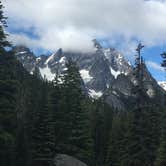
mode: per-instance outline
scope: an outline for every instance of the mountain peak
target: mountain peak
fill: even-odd
[[[56,53],[58,55],[62,55],[63,51],[62,48],[59,48]]]
[[[81,77],[85,87],[86,91],[91,97],[96,99],[103,96],[107,95],[106,100],[108,99],[108,103],[112,103],[111,106],[115,107],[119,106],[121,103],[121,107],[125,107],[122,105],[125,105],[121,99],[121,97],[125,99],[126,96],[130,96],[134,78],[133,75],[133,68],[128,62],[124,56],[117,50],[113,48],[103,48],[95,38],[93,41],[96,51],[90,54],[74,52],[63,52],[61,48],[49,56],[42,56],[36,57],[30,50],[23,46],[20,46],[13,49],[18,53],[15,54],[18,59],[29,72],[33,74],[33,72],[36,67],[39,69],[41,76],[46,78],[50,81],[52,81],[56,74],[63,75],[66,70],[67,70],[66,63],[70,58],[77,63]],[[158,86],[155,80],[152,78],[147,69],[144,65],[145,80],[146,78],[148,94],[152,95],[154,89]],[[27,51],[27,53],[24,52]]]
[[[13,47],[13,52],[16,54],[20,54],[31,53],[30,49],[23,45],[20,45]]]
[[[92,40],[94,44],[94,47],[98,49],[102,49],[102,47],[98,40],[97,39],[93,39],[95,40]]]

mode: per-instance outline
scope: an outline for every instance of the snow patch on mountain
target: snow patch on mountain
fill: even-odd
[[[37,57],[36,60],[36,62],[39,62],[41,59],[41,57]]]
[[[79,71],[81,75],[81,76],[85,83],[86,83],[90,82],[93,78],[94,77],[90,76],[89,71],[85,69],[83,69]]]
[[[46,66],[54,57],[55,53],[54,53],[50,56],[49,56],[45,63]]]
[[[153,89],[151,88],[150,87],[147,91],[148,96],[151,98],[155,95],[155,93]]]
[[[69,69],[66,67],[62,69],[64,70],[62,71],[67,71]]]
[[[119,53],[118,52],[117,61],[119,61],[119,64],[122,65],[123,65],[122,60],[123,62],[123,56]]]
[[[34,74],[32,70],[30,73],[32,76]]]
[[[122,54],[116,50],[112,48],[106,48],[108,49],[103,48],[102,50],[106,59],[108,60],[108,63],[110,68],[111,74],[114,76],[115,80],[118,76],[118,75],[122,74],[127,75],[130,73],[131,68],[131,64],[124,58],[123,54]]]
[[[89,89],[89,96],[95,99],[101,98],[100,97],[104,94],[100,91],[98,91],[98,92],[92,89]]]
[[[39,68],[40,72],[42,77],[48,79],[46,80],[51,81],[55,78],[55,74],[53,74],[48,66],[48,65],[44,68]]]
[[[60,58],[59,63],[65,63],[66,59],[65,57],[61,57],[61,60]]]
[[[166,81],[159,81],[158,83],[165,91],[166,89]]]
[[[121,72],[119,71],[115,71],[114,68],[113,70],[111,66],[110,69],[112,75],[113,75],[116,80],[119,74],[120,76]]]
[[[26,54],[28,52],[26,51],[22,51],[17,53],[14,55]]]

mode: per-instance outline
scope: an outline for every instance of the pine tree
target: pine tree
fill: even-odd
[[[67,70],[64,77],[63,86],[63,93],[64,97],[63,102],[63,111],[65,112],[64,117],[65,122],[67,122],[67,125],[65,129],[64,129],[67,136],[64,142],[66,144],[65,148],[67,153],[71,155],[73,155],[85,161],[89,159],[91,154],[91,139],[89,125],[88,115],[86,109],[84,109],[85,107],[84,108],[85,103],[83,103],[84,99],[81,86],[82,83],[80,75],[77,67],[75,63],[70,60],[69,61],[66,65],[67,69]]]
[[[0,58],[0,120],[1,118],[0,125],[0,156],[1,166],[5,165],[6,166],[11,165],[13,164],[15,144],[15,140],[17,124],[17,94],[19,86],[19,84],[16,78],[15,68],[17,63],[13,57],[4,52],[2,57],[1,55]]]
[[[124,166],[128,165],[129,166],[140,166],[140,165],[144,166],[153,165],[155,158],[156,151],[158,143],[159,127],[158,129],[159,124],[158,117],[158,110],[157,109],[152,107],[152,105],[148,104],[148,98],[146,94],[146,91],[144,87],[144,66],[143,59],[140,54],[141,49],[145,46],[140,45],[139,43],[137,50],[138,53],[136,61],[135,73],[135,77],[137,82],[134,88],[137,101],[135,109],[133,109],[130,116],[128,129],[124,138],[125,147],[124,151],[121,156],[121,165]]]
[[[156,152],[159,141],[160,130],[159,129],[159,110],[155,108],[147,106],[147,107],[142,108],[140,109],[136,109],[131,112],[129,117],[127,131],[125,135],[123,140],[125,148],[122,150],[124,150],[121,155],[121,165],[124,166],[128,165],[129,166],[140,166],[138,165],[146,166],[153,165],[156,156]]]
[[[121,160],[123,160],[123,154],[125,147],[125,136],[128,129],[129,121],[129,113],[123,112],[118,113],[117,109],[116,111],[115,109],[116,113],[114,115],[112,123],[111,133],[110,136],[108,149],[107,158],[107,165],[116,166],[120,165],[121,164]]]
[[[162,166],[166,165],[166,156],[165,158],[166,154],[166,112],[165,107],[162,112],[161,125],[161,136],[160,143],[158,149],[157,157],[156,159],[155,166]],[[162,67],[164,67],[166,71],[166,54],[165,52],[161,54],[162,58],[163,58]],[[165,98],[165,102],[166,104],[166,100]]]
[[[93,105],[94,105],[91,112],[92,112],[91,115],[92,133],[94,145],[94,158],[93,165],[98,166],[102,165],[106,165],[106,160],[108,153],[108,149],[110,136],[110,132],[112,123],[112,110],[107,104],[100,100],[93,103]]]
[[[68,131],[64,130],[67,128],[68,124],[67,125],[68,121],[66,119],[65,107],[64,100],[64,94],[62,93],[63,89],[63,86],[60,80],[62,79],[60,75],[59,77],[59,74],[56,74],[55,78],[52,83],[50,87],[49,100],[49,105],[50,105],[49,109],[51,110],[53,117],[53,123],[54,133],[56,133],[54,142],[55,146],[55,152],[62,153],[63,153],[61,146],[63,146],[65,140],[67,136],[66,132]]]
[[[166,71],[166,52],[162,53],[161,55],[163,59],[163,61],[161,65],[163,65],[161,66],[165,68]]]
[[[40,98],[40,106],[38,110],[34,113],[34,124],[32,134],[32,151],[33,157],[32,155],[33,163],[32,165],[40,166],[40,165],[44,166],[47,165],[51,165],[52,163],[54,152],[54,134],[53,127],[52,114],[50,110],[47,108],[49,108],[48,101],[48,93],[47,84],[45,84],[44,81],[41,85],[41,90],[42,92]]]
[[[166,112],[164,109],[163,111],[161,121],[161,135],[160,142],[157,153],[155,164],[155,166],[164,166],[166,163],[166,156],[165,158],[166,154]]]
[[[3,6],[0,0],[0,53],[4,52],[5,49],[4,48],[8,46],[10,46],[10,44],[7,40],[7,37],[5,36],[7,36],[4,31],[4,28],[7,27],[6,21],[6,17],[4,17],[3,12]]]
[[[134,94],[136,97],[136,108],[140,108],[145,106],[147,103],[148,98],[146,92],[146,90],[144,84],[144,69],[145,65],[143,59],[143,57],[141,55],[141,50],[144,46],[140,43],[137,48],[137,50],[136,48],[137,53],[135,61],[134,73],[135,79],[135,85],[133,89]]]

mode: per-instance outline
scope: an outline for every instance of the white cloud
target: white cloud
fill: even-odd
[[[39,0],[36,1],[32,0],[2,0],[2,1],[6,7],[6,13],[9,18],[12,27],[16,29],[21,28],[27,30],[32,26],[34,29],[34,33],[40,38],[35,40],[27,37],[21,34],[16,34],[20,42],[22,41],[31,45],[32,46],[40,46],[46,49],[50,49],[52,50],[61,47],[67,50],[69,49],[78,51],[83,50],[88,51],[92,50],[92,45],[91,41],[94,37],[98,38],[102,38],[106,37],[113,41],[116,40],[116,36],[119,35],[126,39],[123,41],[129,41],[126,45],[131,42],[133,38],[140,40],[147,45],[161,44],[166,43],[166,20],[165,22],[166,14],[166,1],[161,1],[151,0],[147,1],[143,0],[104,0],[100,1],[96,0]],[[11,37],[14,43],[17,40]]]
[[[164,72],[164,68],[162,67],[161,66],[161,65],[155,62],[151,61],[147,61],[146,63],[149,68],[162,72]]]
[[[24,45],[28,46],[32,48],[35,48],[39,46],[37,45],[41,43],[40,42],[34,39],[32,39],[25,35],[21,33],[19,34],[9,34],[8,38],[11,43],[13,44],[20,45]]]

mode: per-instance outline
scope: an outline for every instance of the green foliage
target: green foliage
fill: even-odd
[[[139,109],[133,110],[129,126],[128,125],[128,130],[126,134],[126,141],[124,153],[121,160],[121,165],[135,165],[133,166],[146,165],[153,164],[155,158],[155,154],[158,143],[158,122],[158,117],[156,112],[155,112],[150,108],[141,108],[143,109]]]
[[[161,55],[163,59],[163,61],[161,65],[166,69],[166,52],[163,52]]]
[[[165,109],[160,113],[162,114],[161,117],[161,126],[160,124],[161,128],[161,135],[160,142],[158,147],[156,159],[155,164],[155,166],[164,166],[166,163],[166,156],[165,158],[166,154],[166,111]]]
[[[93,164],[97,166],[102,165],[106,165],[106,160],[108,153],[109,142],[111,129],[112,125],[112,118],[113,113],[109,106],[105,103],[99,100],[100,101],[96,101],[93,105],[91,116],[92,134],[94,142],[94,159]]]
[[[54,108],[55,130],[58,133],[56,139],[56,147],[57,151],[61,151],[62,153],[66,153],[72,155],[73,155],[83,160],[88,160],[90,159],[91,151],[91,141],[92,143],[90,132],[88,113],[86,109],[85,108],[85,97],[82,92],[81,85],[82,84],[80,75],[78,71],[78,69],[75,63],[71,61],[69,61],[66,65],[68,69],[65,74],[63,78],[61,78],[63,83],[59,83],[58,78],[55,79],[54,84],[54,90],[51,95],[52,97],[52,107]]]
[[[47,86],[43,83],[41,86],[41,90],[42,92],[40,98],[40,102],[39,110],[35,112],[35,120],[32,133],[32,146],[33,160],[37,161],[45,159],[44,160],[49,162],[53,157],[54,151],[53,146],[54,148],[54,134],[52,122],[52,115],[48,108],[48,90]]]
[[[124,155],[123,151],[124,152],[126,140],[125,136],[128,129],[129,122],[130,116],[129,114],[125,112],[122,112],[118,113],[118,112],[114,114],[112,122],[112,126],[110,135],[108,151],[107,156],[107,165],[111,165],[116,166],[120,165],[122,158],[123,154]]]
[[[1,165],[3,166],[10,165],[14,164],[12,163],[14,156],[14,144],[16,135],[17,117],[17,94],[19,86],[19,84],[16,78],[16,74],[15,71],[11,70],[10,63],[13,64],[13,68],[17,66],[14,63],[14,59],[8,55],[6,54],[1,54],[0,57],[0,120],[0,147],[0,157],[2,162]]]
[[[166,156],[165,158],[166,154],[166,137],[164,136],[163,135],[161,141],[158,151],[157,158],[155,164],[155,166],[165,166],[166,164]]]
[[[5,32],[4,31],[4,27],[6,27],[7,26],[6,21],[6,17],[4,17],[3,12],[3,6],[0,0],[0,52],[4,52],[4,47],[10,46],[10,43],[7,41]]]

